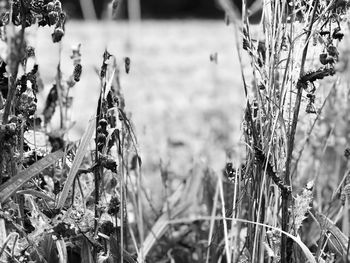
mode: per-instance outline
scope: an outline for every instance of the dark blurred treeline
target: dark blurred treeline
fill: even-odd
[[[215,0],[140,0],[141,8],[141,17],[144,18],[160,19],[175,18],[223,18],[223,12]],[[63,3],[66,10],[70,17],[77,18],[83,18],[83,15],[79,0],[61,0]],[[85,1],[93,1],[98,19],[102,17],[110,0],[82,0]],[[123,19],[128,18],[127,0],[119,0],[118,10],[118,18]],[[241,9],[241,0],[233,0],[238,8]],[[253,0],[248,0],[248,4],[253,2]]]

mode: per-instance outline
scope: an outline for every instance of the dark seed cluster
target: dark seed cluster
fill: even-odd
[[[100,155],[99,162],[101,166],[115,173],[117,173],[117,164],[115,160],[104,155]]]
[[[131,61],[129,57],[125,57],[124,61],[125,65],[125,70],[127,74],[129,73],[130,69],[130,67]]]
[[[81,64],[76,64],[74,68],[73,76],[74,80],[74,81],[79,82],[80,80],[81,75],[82,71],[82,67]]]
[[[46,104],[43,112],[45,125],[46,124],[50,122],[53,115],[54,115],[57,104],[58,99],[57,86],[54,84],[52,88],[51,88],[46,100]]]
[[[108,214],[112,215],[113,216],[117,215],[119,213],[120,207],[120,201],[118,197],[113,197],[110,202],[109,205],[108,210]]]
[[[50,1],[46,0],[38,0],[34,1],[28,0],[14,0],[12,7],[12,15],[11,20],[15,26],[29,27],[34,24],[38,23],[39,26],[55,26],[52,38],[54,42],[59,42],[62,38],[64,34],[64,24],[66,19],[66,15],[62,10],[62,6],[60,0],[54,0]],[[10,20],[10,9],[0,15],[0,27],[8,24]]]
[[[103,222],[100,228],[101,233],[102,233],[108,236],[112,235],[115,231],[115,228],[112,222],[110,221],[106,221],[104,222]]]
[[[108,124],[106,119],[101,119],[97,128],[97,134],[96,138],[97,142],[97,149],[101,154],[103,149],[106,144],[108,134],[107,127]]]
[[[37,83],[36,79],[36,75],[38,71],[38,65],[34,65],[33,69],[28,73],[23,75],[17,82],[16,101],[15,105],[16,111],[16,115],[20,114],[27,118],[31,118],[34,114],[37,108],[37,100],[36,95],[38,91]]]
[[[53,231],[59,236],[57,237],[68,238],[76,235],[76,230],[67,224],[63,222],[59,222],[56,226],[53,227]]]

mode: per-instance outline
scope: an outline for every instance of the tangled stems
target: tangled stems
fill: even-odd
[[[303,88],[298,88],[296,98],[290,132],[287,151],[287,156],[286,160],[285,169],[284,182],[286,186],[291,186],[290,170],[291,172],[291,163],[295,137],[298,119],[302,97]],[[304,70],[308,49],[309,41],[314,23],[315,22],[316,12],[319,2],[319,0],[314,0],[312,16],[307,33],[305,46],[303,50],[301,63],[299,77],[303,76]],[[291,192],[287,191],[282,193],[282,231],[288,232],[289,213],[288,210],[291,199]],[[282,234],[281,239],[281,262],[291,262],[292,248],[288,245],[292,242],[288,242],[288,237]]]

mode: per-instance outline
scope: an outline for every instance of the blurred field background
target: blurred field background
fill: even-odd
[[[184,180],[195,163],[201,162],[219,171],[224,167],[227,155],[238,153],[234,150],[239,138],[239,131],[244,101],[242,91],[239,62],[235,49],[235,41],[231,27],[227,27],[222,20],[148,20],[141,23],[130,23],[125,21],[99,22],[68,21],[66,28],[66,35],[63,40],[61,60],[63,73],[71,74],[73,67],[70,59],[71,47],[81,43],[83,73],[81,80],[74,89],[72,94],[74,98],[71,118],[76,122],[70,133],[70,140],[77,140],[83,133],[89,119],[95,113],[99,92],[99,80],[96,70],[101,65],[103,52],[107,47],[109,52],[117,56],[121,73],[121,82],[125,95],[127,111],[131,113],[139,143],[146,183],[152,193],[158,193],[162,187],[159,166],[160,160],[174,178]],[[50,88],[55,79],[60,46],[51,42],[49,29],[40,28],[31,32],[39,63],[41,74],[44,78],[45,90],[38,104],[43,104]],[[129,74],[125,74],[123,58],[127,55],[131,60],[131,69]],[[218,63],[210,62],[210,54],[218,53]]]

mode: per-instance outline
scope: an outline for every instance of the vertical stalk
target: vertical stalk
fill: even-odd
[[[303,89],[302,87],[298,87],[294,109],[293,117],[291,125],[290,134],[288,143],[287,154],[285,169],[284,182],[286,187],[291,187],[291,180],[290,176],[292,156],[294,145],[295,136],[298,120],[300,109],[301,102]],[[304,74],[305,68],[304,70],[308,49],[309,41],[311,34],[313,25],[315,21],[315,16],[319,0],[314,0],[311,20],[309,24],[308,30],[306,34],[306,41],[305,46],[303,50],[301,63],[299,77],[300,77]],[[283,191],[282,194],[282,230],[288,233],[289,229],[289,214],[288,209],[290,205],[291,197],[291,191]],[[281,262],[291,262],[291,249],[288,245],[288,239],[286,235],[281,235]]]

